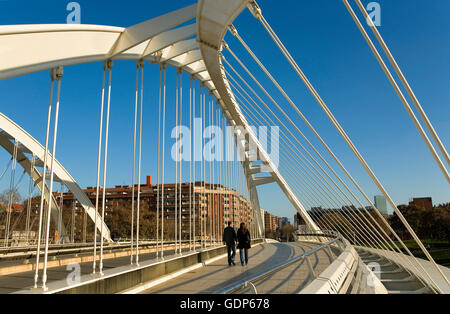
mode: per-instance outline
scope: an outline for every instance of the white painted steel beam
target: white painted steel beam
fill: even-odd
[[[196,24],[192,24],[187,26],[182,27],[165,32],[150,39],[150,40],[141,57],[145,57],[154,53],[170,46],[177,42],[179,42],[195,35],[196,35]]]
[[[188,52],[193,50],[198,49],[198,45],[196,39],[191,39],[180,42],[178,42],[171,46],[167,53],[168,54],[163,54],[161,61],[162,62],[175,58]]]
[[[0,128],[6,133],[21,143],[30,151],[35,155],[38,160],[42,161],[44,160],[45,150],[43,146],[29,134],[2,113],[0,113]],[[55,160],[55,167],[54,171],[55,177],[58,177],[62,182],[73,194],[75,199],[77,199],[90,218],[95,222],[95,215],[96,213],[95,208],[86,194],[81,189],[76,182],[62,166],[59,162]],[[110,232],[106,224],[103,221],[103,236],[107,241],[111,241]],[[37,174],[33,174],[33,180],[38,181],[42,180],[42,175],[38,172]],[[97,221],[102,222],[101,217],[97,212]],[[99,232],[101,229],[101,222],[98,225]],[[47,158],[52,158],[49,153]]]
[[[169,13],[133,26],[128,28],[123,32],[121,34],[119,39],[109,54],[110,59],[111,58],[142,43],[151,38],[158,35],[194,18],[196,15],[197,4],[195,4]]]
[[[40,173],[35,166],[32,170],[32,164],[30,159],[25,156],[24,151],[18,149],[17,154],[17,160],[24,170],[32,179],[35,185],[41,190],[41,185],[37,184],[43,179]],[[66,244],[70,241],[66,230],[64,224],[59,225],[60,210],[58,202],[52,194],[51,201],[52,199],[52,209],[51,214],[56,228],[61,227],[58,231],[60,236]],[[9,138],[9,136],[6,136],[7,132],[0,132],[0,146],[8,152],[12,157],[14,150],[14,144]],[[45,191],[44,195],[48,203],[49,190],[47,185],[45,185]]]

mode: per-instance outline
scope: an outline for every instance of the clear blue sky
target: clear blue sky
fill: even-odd
[[[409,118],[399,99],[395,94],[341,1],[322,0],[310,1],[277,1],[259,0],[263,13],[315,86],[397,203],[406,203],[410,197],[432,196],[436,203],[450,201],[449,187]],[[450,142],[450,75],[450,28],[448,24],[449,0],[381,0],[382,14],[381,31],[447,148]],[[101,64],[86,64],[66,68],[63,86],[57,158],[83,187],[95,185],[97,139],[101,76]],[[379,193],[332,127],[321,110],[283,59],[262,29],[246,11],[235,23],[243,37],[276,76],[294,100],[359,180],[370,197]],[[133,120],[135,67],[134,62],[117,62],[113,73],[113,97],[111,113],[110,156],[108,185],[129,184],[131,180],[132,124]],[[44,141],[49,84],[48,71],[0,82],[0,110],[15,121],[40,141]],[[79,0],[82,10],[82,23],[121,26],[126,27],[193,3],[193,1],[102,1]],[[0,24],[22,24],[65,23],[67,1],[57,0],[28,1],[0,0]],[[156,147],[154,138],[157,127],[157,67],[146,66],[145,127],[143,174],[156,175]],[[261,189],[260,198],[262,207],[276,214],[291,217],[295,211],[274,184]],[[0,181],[0,190],[7,189],[8,180]],[[6,165],[7,155],[3,153],[0,160]],[[169,102],[173,100],[174,91],[169,91]],[[169,131],[173,125],[173,115],[169,119]],[[238,44],[230,39],[230,43],[239,51]],[[175,172],[169,167],[168,180]],[[172,73],[168,79],[175,81]]]

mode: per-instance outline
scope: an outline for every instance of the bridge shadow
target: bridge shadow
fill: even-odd
[[[287,283],[289,277],[293,275],[302,265],[304,263],[303,259],[286,277],[286,279],[282,281],[275,286],[266,293],[271,293],[275,291],[281,287],[286,283]],[[304,247],[299,246],[300,250],[302,251],[298,254],[294,254],[297,252],[295,250],[292,246],[291,248],[292,255],[288,258],[290,259],[296,256],[293,255],[298,255],[302,254],[306,251]],[[258,282],[259,283],[255,286],[257,287],[273,279],[273,278],[275,274],[273,274],[269,276]]]
[[[306,263],[305,259],[301,259],[295,267],[286,274],[284,280],[280,281],[273,287],[268,290],[260,291],[262,293],[272,294],[274,293],[285,285],[290,281],[292,276],[298,272],[302,266],[308,267],[304,264]],[[305,277],[300,283],[299,281],[298,287],[294,291],[290,292],[296,294],[300,292],[308,284],[314,279],[308,268],[308,272]],[[319,266],[319,262],[320,258],[319,253],[323,253],[328,261],[328,257],[325,252],[319,251],[309,256],[314,258],[312,266],[317,275],[317,273]],[[312,249],[318,245],[302,243],[302,245],[297,245],[301,250],[296,256],[300,255],[304,253],[308,250]],[[257,291],[259,286],[263,286],[264,284],[269,282],[274,279],[275,274],[269,276],[258,282],[256,285]],[[251,289],[244,289],[245,293],[251,293]]]
[[[238,275],[233,277],[226,281],[209,288],[206,290],[201,291],[198,293],[211,293],[211,291],[219,291],[228,286],[229,286],[254,274],[266,270],[270,266],[278,263],[282,260],[286,260],[292,258],[295,254],[295,250],[290,246],[285,245],[276,243],[277,244],[270,244],[276,248],[275,252],[267,259],[263,261],[254,267],[250,269],[244,269],[244,272]],[[290,249],[286,252],[286,248]]]
[[[221,281],[214,285],[196,292],[202,294],[214,293],[216,291],[220,291],[225,287],[231,285],[236,282],[255,273],[262,271],[267,268],[267,264],[271,264],[279,262],[280,258],[288,258],[286,255],[286,250],[284,246],[280,244],[267,244],[258,246],[258,250],[253,253],[250,250],[249,263],[257,256],[265,252],[269,249],[275,248],[275,250],[268,259],[262,261],[250,269],[246,268],[243,268],[244,271],[233,276],[233,274],[225,281]],[[223,265],[207,265],[207,268],[211,269],[211,267],[218,267],[217,270],[210,271],[207,273],[194,278],[189,278],[189,283],[197,282],[201,286],[201,280],[210,278],[216,274],[230,270],[237,270],[242,266],[235,266],[230,268],[227,264]],[[156,289],[151,293],[170,293],[177,289],[182,287],[188,282],[183,281],[179,283],[170,285],[161,289]],[[289,255],[292,255],[292,251],[289,249]],[[235,256],[238,258],[239,253]]]
[[[264,291],[264,293],[273,293],[279,289],[286,284],[287,284],[290,279],[305,263],[305,259],[302,259],[302,260],[298,262],[294,269],[293,269],[287,274],[286,275],[285,279],[281,281],[276,285],[268,291]],[[301,250],[300,254],[296,254],[297,256],[302,254],[311,249],[316,245],[302,244],[302,246],[298,246]],[[299,284],[299,291],[308,283],[312,277],[309,273],[303,282]],[[259,282],[256,286],[261,285],[273,279],[274,274]],[[318,264],[318,260],[317,251],[315,254],[314,252],[315,260],[315,264],[314,262],[313,268],[317,268]]]

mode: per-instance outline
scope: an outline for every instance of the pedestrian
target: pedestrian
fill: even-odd
[[[246,223],[241,223],[240,227],[237,233],[238,244],[238,248],[240,251],[240,257],[241,265],[243,266],[248,264],[248,251],[251,247],[251,238],[250,233],[245,224]]]
[[[228,261],[229,266],[234,265],[235,265],[234,258],[235,260],[236,250],[236,246],[237,236],[235,230],[231,226],[231,222],[228,222],[228,227],[225,228],[223,234],[223,239],[224,245],[225,243],[227,247]]]

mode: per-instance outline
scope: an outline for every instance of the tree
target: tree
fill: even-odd
[[[16,204],[21,203],[22,199],[22,198],[19,192],[15,189],[11,190],[11,189],[6,190],[0,194],[0,202],[4,204],[5,207],[7,207],[10,201],[11,196],[12,198],[12,204]]]
[[[409,205],[408,206],[404,205],[398,206],[399,209],[412,228],[418,235],[419,237],[423,239],[446,240],[450,242],[450,203],[433,207],[432,209],[424,209]],[[389,217],[389,221],[392,227],[401,238],[406,240],[412,238],[408,231],[398,217],[396,214]]]
[[[450,243],[450,203],[446,204],[440,205],[434,208],[433,213],[434,211],[434,222],[432,227],[434,234],[437,239],[446,239]]]

